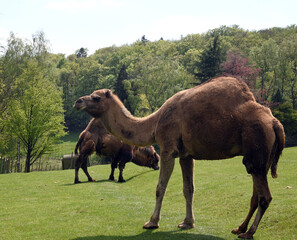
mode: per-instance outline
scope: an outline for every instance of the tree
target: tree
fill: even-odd
[[[282,59],[281,68],[281,76],[282,80],[286,82],[287,88],[287,95],[290,99],[292,103],[294,109],[296,109],[297,93],[297,36],[293,34],[293,36],[287,39],[282,43],[280,52],[281,54],[281,61]]]
[[[79,48],[81,49],[77,50],[75,54],[76,54],[77,58],[86,58],[88,54],[87,55],[88,49],[86,48]]]
[[[125,102],[128,96],[124,87],[123,81],[127,79],[128,79],[128,75],[126,70],[126,66],[124,65],[123,64],[121,68],[115,84],[115,92],[122,102]],[[129,107],[128,109],[130,110]]]
[[[29,53],[28,48],[21,39],[15,37],[15,36],[12,32],[7,43],[7,47],[4,51],[4,55],[1,58],[1,64],[0,87],[1,87],[0,94],[0,113],[4,113],[6,111],[7,105],[9,99],[14,97],[16,89],[17,82],[16,81],[17,78],[22,72],[25,67],[26,62],[29,58]]]
[[[259,71],[260,70],[256,68],[249,63],[249,59],[246,57],[241,56],[238,52],[234,51],[228,51],[226,57],[226,61],[221,64],[222,70],[224,75],[232,76],[234,77],[238,77],[246,82],[254,94],[258,102],[262,102],[262,100],[258,91],[256,88],[256,81]]]
[[[219,35],[216,35],[213,39],[211,43],[202,53],[200,58],[200,62],[198,66],[198,72],[196,75],[201,82],[204,82],[211,78],[215,77],[221,73],[221,64],[223,60],[223,53],[221,48],[220,43]]]
[[[189,87],[191,82],[193,82],[193,77],[185,71],[183,67],[179,65],[179,63],[176,59],[163,57],[164,56],[155,56],[151,54],[147,54],[138,64],[136,69],[139,74],[137,77],[141,86],[141,91],[145,96],[146,101],[149,108],[149,112],[153,112],[159,108],[167,99],[177,92],[181,90]]]
[[[43,70],[38,65],[36,60],[33,59],[28,62],[28,67],[19,78],[22,83],[22,87],[19,88],[19,99],[15,99],[10,102],[7,127],[12,133],[20,139],[26,155],[26,164],[25,171],[30,173],[30,166],[42,155],[52,150],[53,144],[61,137],[65,135],[63,123],[64,124],[62,97],[60,93],[53,82],[47,80]]]
[[[249,63],[249,59],[246,57],[241,56],[238,52],[232,51],[228,51],[226,57],[226,61],[221,64],[223,65],[221,65],[223,73],[228,74],[234,76],[238,76],[245,80],[250,85],[252,85],[252,83],[256,78],[258,74],[259,70],[254,67]]]
[[[285,102],[273,109],[273,113],[276,118],[280,120],[284,127],[286,134],[287,137],[292,137],[294,134],[296,137],[297,133],[297,111],[293,109],[293,108],[292,104],[288,102]]]
[[[7,42],[7,47],[2,47],[3,55],[0,59],[0,124],[0,148],[1,154],[7,155],[11,154],[15,144],[13,144],[17,141],[6,128],[7,118],[9,102],[13,99],[17,98],[18,92],[18,87],[19,83],[18,78],[26,67],[26,64],[31,55],[31,51],[30,46],[12,33],[11,33],[9,38]]]
[[[148,39],[145,38],[145,35],[143,35],[141,39],[141,41],[144,45],[149,42]]]
[[[260,77],[260,92],[261,98],[265,101],[276,92],[278,87],[276,82],[277,76],[276,70],[278,65],[278,46],[273,39],[269,39],[263,43],[261,47],[254,47],[251,49],[250,56],[251,60],[255,63],[256,67],[260,69],[259,73]]]

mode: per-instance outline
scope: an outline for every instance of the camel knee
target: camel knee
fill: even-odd
[[[184,196],[188,196],[188,195],[192,196],[194,193],[195,189],[194,188],[194,184],[189,184],[188,186],[184,186],[183,189]]]
[[[82,159],[80,155],[75,162],[75,168],[78,169],[80,168],[82,164]]]
[[[268,197],[260,197],[259,201],[259,205],[261,208],[262,209],[265,211],[269,206],[270,202],[272,201],[272,197],[270,196]]]
[[[163,197],[166,191],[166,188],[161,186],[160,184],[157,185],[156,194],[156,198],[159,198],[160,196]]]
[[[123,161],[120,161],[119,165],[119,169],[122,170],[125,168],[126,162],[122,160]]]
[[[113,169],[117,168],[118,164],[118,161],[114,159],[113,161],[112,159],[111,168]]]

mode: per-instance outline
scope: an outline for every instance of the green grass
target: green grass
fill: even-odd
[[[195,186],[194,211],[196,220],[194,229],[181,231],[177,228],[177,224],[182,221],[185,216],[185,202],[182,192],[182,179],[180,167],[177,161],[164,199],[159,229],[153,230],[145,230],[141,227],[149,218],[153,211],[155,202],[155,191],[159,172],[136,166],[131,163],[127,164],[123,174],[127,183],[120,183],[107,181],[110,169],[109,165],[89,167],[90,173],[98,182],[73,185],[74,175],[74,170],[43,172],[21,173],[0,175],[0,239],[43,239],[110,240],[117,239],[121,240],[200,239],[214,240],[238,238],[230,233],[233,228],[238,226],[246,216],[252,191],[252,179],[246,172],[240,157],[222,161],[195,161]],[[297,148],[287,148],[280,160],[278,171],[279,175],[278,179],[272,179],[269,175],[269,183],[274,198],[269,208],[264,216],[254,237],[256,239],[297,239]],[[80,179],[86,182],[86,177],[80,171]]]
[[[68,134],[61,139],[63,141],[60,143],[55,145],[57,146],[54,147],[55,151],[55,154],[62,157],[63,155],[70,154],[74,153],[74,149],[79,137],[80,132],[68,132]]]

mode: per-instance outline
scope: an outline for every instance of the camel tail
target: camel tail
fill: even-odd
[[[273,127],[276,137],[275,146],[275,150],[274,155],[272,161],[271,170],[271,174],[273,178],[277,178],[277,165],[280,157],[284,148],[285,144],[285,134],[284,129],[281,123],[276,119],[274,119],[273,123]]]
[[[78,149],[80,145],[83,140],[83,136],[82,138],[81,135],[75,147],[75,150],[74,151],[76,156],[78,153]]]

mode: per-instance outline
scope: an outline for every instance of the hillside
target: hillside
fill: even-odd
[[[177,224],[185,217],[185,202],[182,192],[182,182],[181,171],[177,160],[176,165],[166,193],[161,214],[160,228],[152,231],[143,229],[142,225],[148,220],[154,209],[155,197],[155,191],[159,172],[137,166],[131,163],[127,164],[123,174],[127,183],[120,183],[107,181],[110,169],[109,165],[91,167],[90,171],[97,182],[93,183],[85,182],[77,185],[73,184],[74,170],[7,174],[0,175],[0,225],[1,239],[62,239],[97,240],[172,239],[238,239],[230,233],[233,228],[238,226],[246,216],[252,191],[252,179],[246,172],[240,158],[221,161],[196,161],[195,172],[195,186],[194,211],[196,220],[194,229],[182,231],[177,228]],[[280,160],[278,169],[279,177],[275,179],[268,177],[274,199],[263,218],[254,239],[297,239],[297,162],[296,158],[297,148],[286,148]],[[86,177],[80,172],[81,180],[86,182]]]

